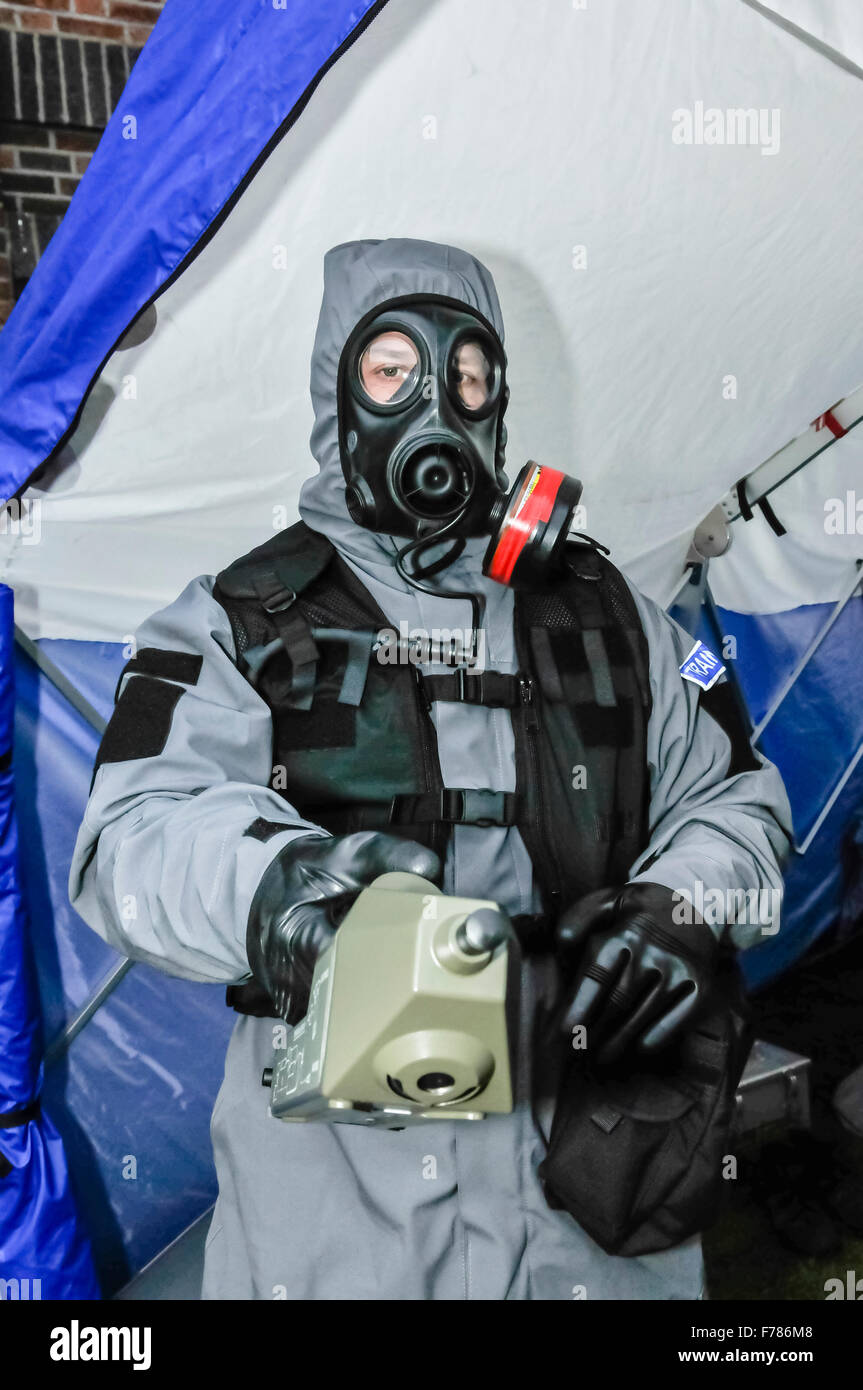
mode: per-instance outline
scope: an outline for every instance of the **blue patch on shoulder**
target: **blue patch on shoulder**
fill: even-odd
[[[719,659],[701,641],[697,641],[688,656],[679,669],[683,679],[691,681],[706,691],[713,686],[726,669]]]

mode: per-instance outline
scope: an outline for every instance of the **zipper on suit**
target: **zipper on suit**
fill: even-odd
[[[531,788],[536,815],[534,823],[519,827],[535,869],[539,874],[542,899],[547,912],[556,913],[562,906],[562,889],[557,865],[549,849],[550,838],[546,824],[545,800],[541,776],[538,743],[541,725],[540,714],[540,697],[537,682],[533,676],[524,673],[529,671],[519,631],[519,623],[516,617],[515,625],[516,643],[520,669],[519,684],[521,701],[514,724],[515,728],[517,789],[524,796]]]

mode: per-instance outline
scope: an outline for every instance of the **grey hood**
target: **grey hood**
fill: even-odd
[[[345,481],[339,456],[337,385],[339,359],[347,338],[364,315],[393,298],[413,294],[444,295],[461,301],[480,312],[492,323],[503,343],[504,329],[497,293],[491,274],[477,258],[457,248],[414,239],[401,239],[351,241],[329,250],[324,259],[324,292],[312,357],[310,386],[315,418],[310,444],[320,471],[301,486],[299,513],[309,527],[327,536],[357,572],[402,593],[406,587],[395,571],[394,558],[401,543],[358,526],[350,518],[345,501]],[[481,575],[481,561],[487,542],[482,538],[469,542],[460,561],[444,571],[439,581],[446,588],[470,587],[488,593],[496,586]]]

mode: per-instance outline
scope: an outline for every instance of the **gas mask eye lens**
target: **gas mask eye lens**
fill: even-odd
[[[467,409],[475,411],[485,406],[492,392],[494,381],[494,369],[482,344],[471,338],[458,343],[452,353],[450,370],[453,389]]]
[[[370,341],[362,353],[359,364],[359,380],[366,395],[377,404],[391,404],[410,395],[416,385],[419,374],[419,354],[414,344],[406,334],[393,330],[388,330],[380,333]]]

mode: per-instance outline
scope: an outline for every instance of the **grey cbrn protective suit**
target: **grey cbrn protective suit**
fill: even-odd
[[[271,1118],[260,1074],[273,1060],[274,1021],[244,1016],[235,1027],[211,1126],[220,1192],[206,1248],[205,1299],[692,1299],[702,1295],[702,1258],[697,1238],[669,1252],[633,1259],[606,1256],[566,1213],[548,1208],[535,1173],[545,1151],[527,1102],[528,1057],[522,1048],[514,1113],[467,1125],[444,1121],[395,1133],[324,1124],[288,1125]],[[290,837],[312,830],[268,784],[272,775],[270,711],[237,668],[230,621],[212,595],[213,577],[199,577],[137,633],[137,645],[198,654],[204,659],[196,682],[182,685],[162,751],[100,766],[78,838],[70,878],[71,899],[85,920],[119,951],[174,975],[200,981],[235,982],[249,977],[245,938],[250,902],[265,868]],[[656,605],[634,594],[649,643],[653,707],[649,725],[650,843],[632,872],[673,889],[779,889],[791,815],[780,777],[772,764],[728,778],[730,740],[698,704],[698,689],[678,672],[693,643]],[[311,388],[316,420],[310,444],[321,469],[302,489],[299,512],[309,526],[329,537],[394,625],[450,630],[471,627],[469,602],[428,596],[402,584],[392,565],[396,542],[355,526],[346,512],[337,437],[337,370],[341,349],[357,321],[375,306],[406,292],[445,294],[476,307],[504,334],[491,274],[468,253],[420,241],[392,240],[341,245],[326,256],[324,297],[312,363]],[[539,910],[530,861],[515,828],[456,825],[445,865],[444,891],[495,899],[512,914]],[[434,713],[445,785],[514,791],[513,734],[508,710],[436,703]],[[473,541],[442,581],[455,589],[474,588],[487,596],[485,665],[514,673],[512,592],[480,575],[484,541]],[[550,960],[527,959],[523,965],[522,1016],[526,1020],[555,970]],[[285,823],[285,832],[264,843],[243,833],[256,817]],[[759,939],[759,925],[734,927],[732,936],[741,947]],[[133,895],[138,915],[127,922],[120,908]]]

